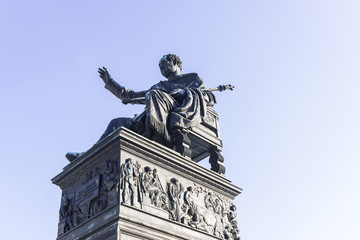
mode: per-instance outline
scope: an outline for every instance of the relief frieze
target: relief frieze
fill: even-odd
[[[157,169],[149,166],[142,167],[138,162],[135,162],[129,157],[121,167],[121,171],[119,191],[122,199],[121,204],[129,205],[143,209],[145,212],[145,206],[150,203],[153,207],[166,212],[170,220],[179,222],[189,227],[194,228],[223,239],[228,239],[239,240],[239,231],[236,220],[236,207],[231,202],[220,195],[210,190],[195,184],[185,187],[177,178],[173,178],[166,180],[166,184],[162,184],[159,177]]]
[[[58,235],[60,236],[98,214],[104,210],[109,206],[112,206],[118,203],[119,199],[116,187],[119,183],[120,175],[118,163],[119,156],[115,156],[113,160],[107,160],[103,166],[96,168],[85,175],[81,180],[81,186],[71,193],[67,191],[63,191],[61,205],[59,212],[59,230]]]
[[[230,201],[221,195],[194,183],[189,185],[183,183],[174,177],[167,179],[160,175],[156,168],[148,166],[143,167],[137,162],[129,158],[119,167],[118,160],[107,160],[104,165],[90,172],[83,177],[81,186],[72,193],[64,191],[62,197],[62,201],[59,213],[60,217],[59,222],[59,236],[97,215],[109,207],[116,204],[129,205],[171,220],[181,223],[188,227],[200,230],[222,239],[239,240],[239,230],[237,226],[237,217],[235,205]]]

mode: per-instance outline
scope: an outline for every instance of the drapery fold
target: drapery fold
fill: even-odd
[[[205,85],[202,79],[195,73],[179,75],[176,79],[169,81],[161,81],[153,86],[147,91],[136,92],[125,88],[115,82],[108,82],[105,87],[111,91],[115,95],[121,99],[144,96],[146,105],[145,110],[143,113],[133,119],[133,126],[141,126],[135,128],[140,129],[144,125],[144,133],[140,133],[147,137],[151,137],[153,133],[162,138],[167,146],[172,147],[171,133],[183,129],[188,129],[197,125],[202,121],[202,119],[206,114],[206,103],[205,98],[201,90],[205,88]],[[180,96],[175,94],[173,94],[180,90],[181,92]]]

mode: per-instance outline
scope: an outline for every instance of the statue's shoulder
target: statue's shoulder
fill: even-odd
[[[202,79],[198,74],[199,73],[185,73],[187,74],[183,74],[182,77],[185,78],[190,78],[199,80],[203,80]]]
[[[153,89],[159,89],[163,87],[165,86],[163,85],[165,85],[167,81],[162,80],[160,81],[151,87],[150,90]]]
[[[182,78],[184,83],[186,83],[187,86],[193,88],[203,88],[205,87],[205,83],[204,83],[202,78],[196,73],[186,73],[188,74],[183,74]]]
[[[183,74],[182,77],[182,78],[188,80],[186,81],[196,82],[200,84],[204,83],[203,82],[203,79],[197,74],[199,73],[185,73],[187,74]]]

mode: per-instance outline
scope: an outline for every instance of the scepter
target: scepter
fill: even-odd
[[[234,91],[232,90],[236,87],[230,84],[227,85],[219,85],[218,87],[214,88],[204,89],[204,91],[218,91],[223,92],[221,91],[229,90]]]
[[[202,91],[208,91],[212,92],[213,91],[217,91],[221,92],[227,90],[234,91],[232,90],[236,87],[228,83],[228,85],[219,85],[219,86],[214,88],[202,89]],[[123,105],[124,104],[129,104],[127,103],[134,104],[139,104],[144,103],[145,99],[145,97],[137,97],[139,98],[134,98],[126,99],[122,100]]]

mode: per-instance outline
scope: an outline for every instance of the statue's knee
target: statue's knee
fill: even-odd
[[[113,119],[109,122],[109,126],[113,126],[116,125],[117,119]]]
[[[116,119],[112,119],[109,124],[108,127],[108,129],[110,129],[114,130],[120,127],[119,124],[120,126],[119,122],[121,122],[119,118],[114,118]]]

